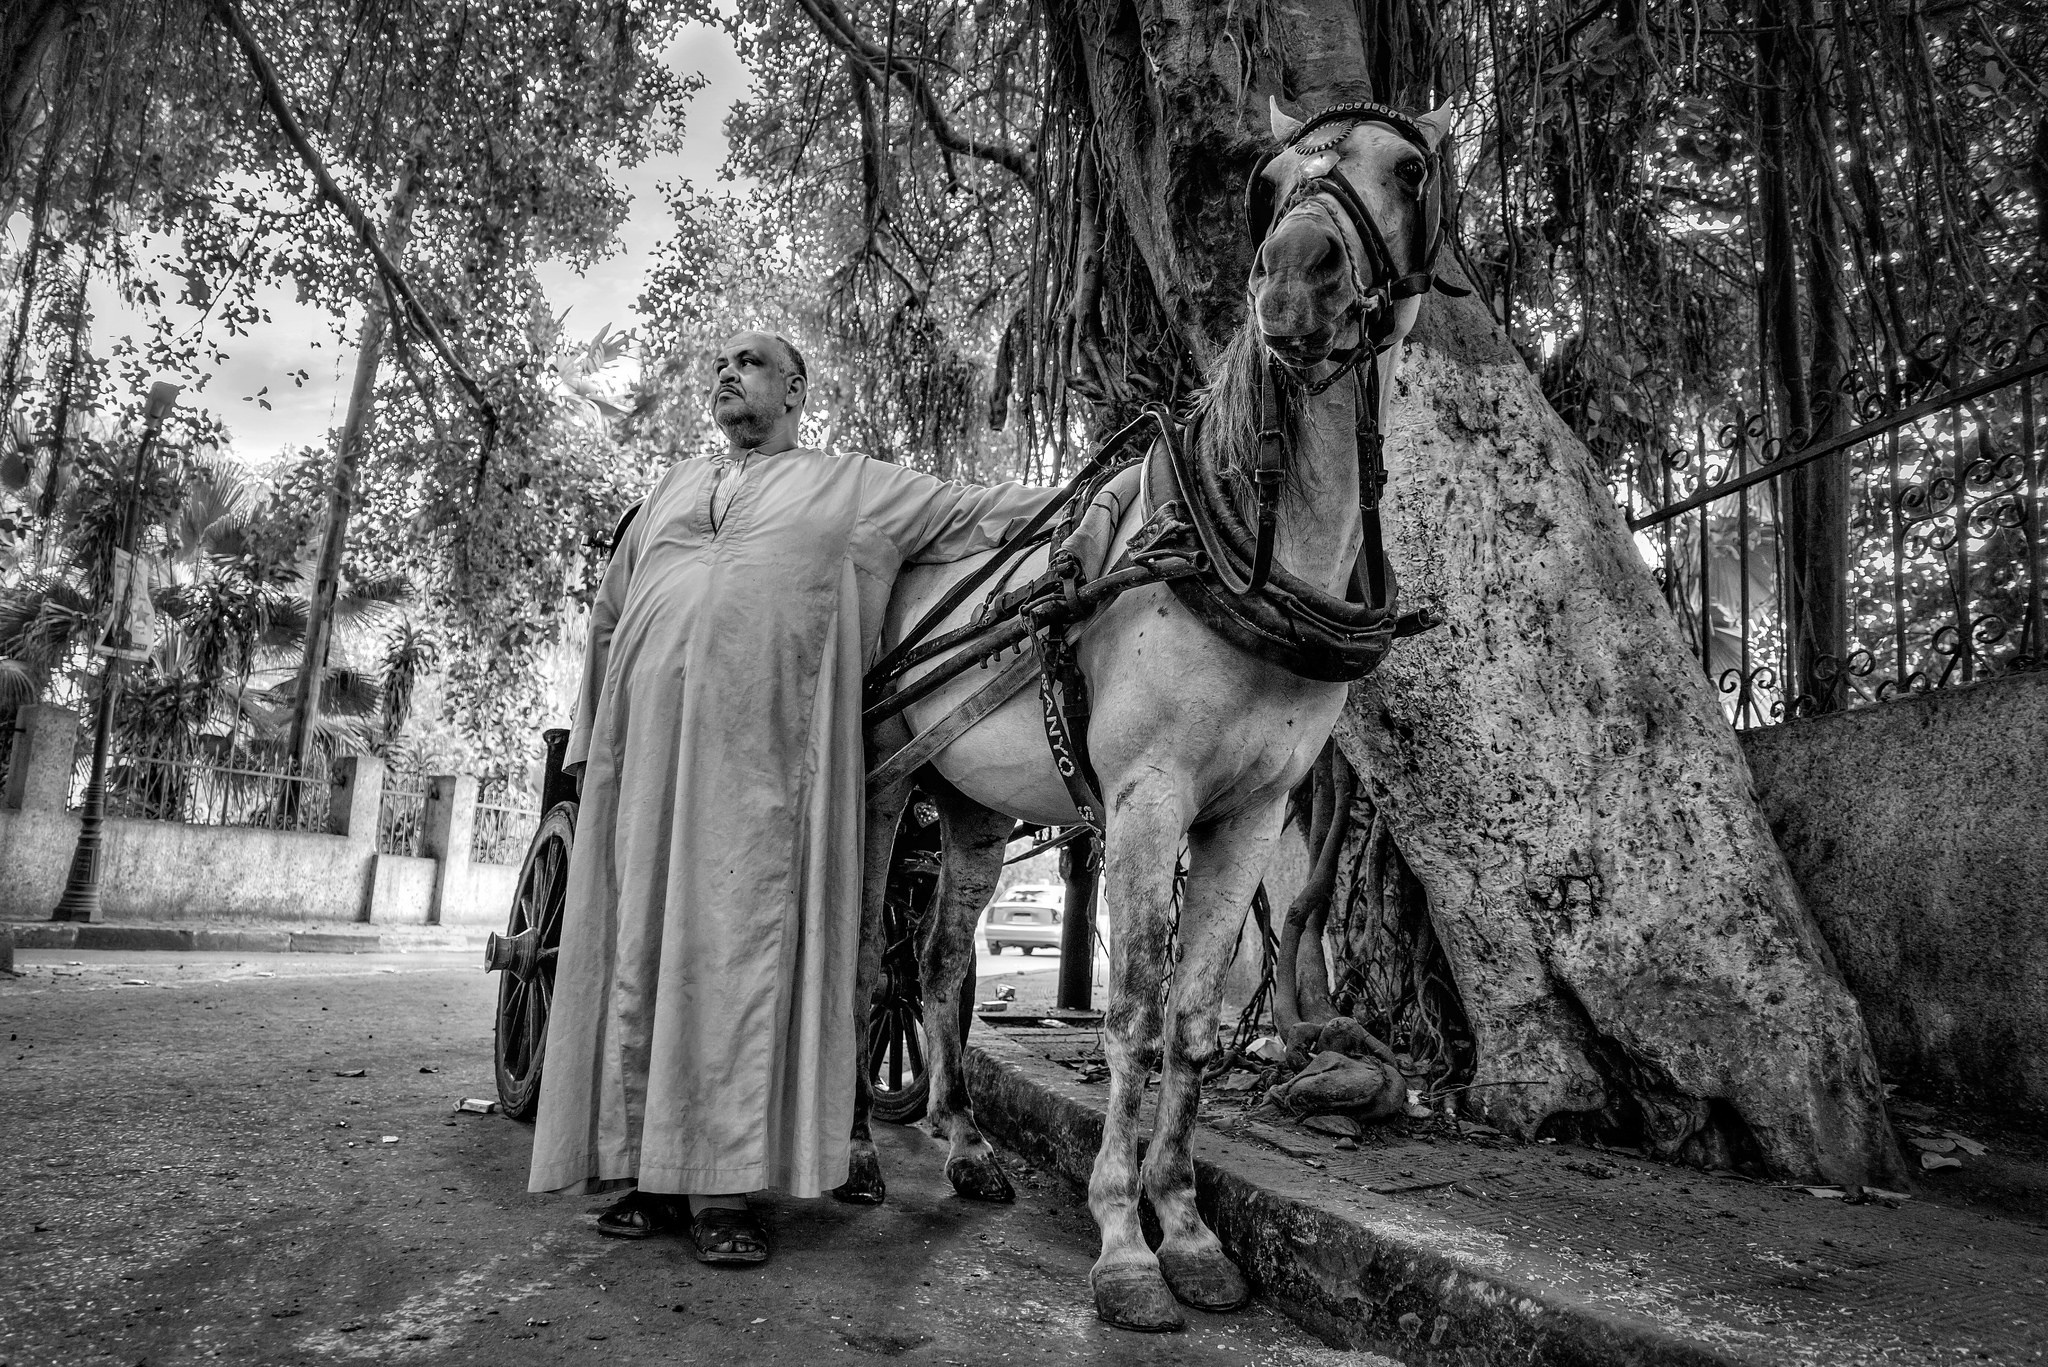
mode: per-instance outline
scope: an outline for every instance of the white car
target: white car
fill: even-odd
[[[1058,951],[1061,937],[1061,913],[1066,890],[1059,884],[1019,884],[999,896],[986,913],[985,938],[990,954],[1000,954],[1005,946],[1015,946],[1028,955],[1041,946]]]

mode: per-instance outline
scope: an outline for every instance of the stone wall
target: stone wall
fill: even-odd
[[[267,921],[502,926],[509,912],[518,866],[473,863],[470,855],[478,781],[465,775],[432,779],[421,857],[381,853],[377,845],[384,766],[373,757],[356,756],[336,762],[328,832],[303,832],[110,818],[104,824],[100,882],[103,917],[110,922]],[[67,806],[77,742],[77,717],[62,709],[39,705],[21,710],[0,792],[0,921],[47,921],[63,892],[81,821]]]
[[[1888,1080],[1962,1093],[1991,1106],[2048,1114],[2048,673],[2009,677],[1742,734],[1760,800],[1816,919],[1862,1007]]]

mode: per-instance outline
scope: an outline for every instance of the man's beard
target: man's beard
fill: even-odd
[[[742,409],[714,412],[714,420],[736,446],[750,449],[759,445],[769,437],[781,415],[780,410],[770,410],[767,405],[750,402],[741,394]]]

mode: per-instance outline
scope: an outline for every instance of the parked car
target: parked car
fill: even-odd
[[[1060,920],[1065,888],[1059,884],[1019,884],[999,896],[985,916],[985,937],[990,954],[1000,954],[1005,946],[1015,946],[1028,955],[1042,946],[1058,950],[1061,936]]]

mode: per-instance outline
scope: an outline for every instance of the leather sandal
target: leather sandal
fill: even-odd
[[[721,1208],[706,1208],[691,1219],[690,1235],[698,1260],[708,1264],[755,1264],[768,1260],[769,1251],[765,1229],[752,1211]]]
[[[599,1234],[614,1238],[641,1239],[680,1231],[684,1223],[677,1213],[675,1200],[667,1196],[635,1190],[626,1195],[598,1217],[596,1224]]]

